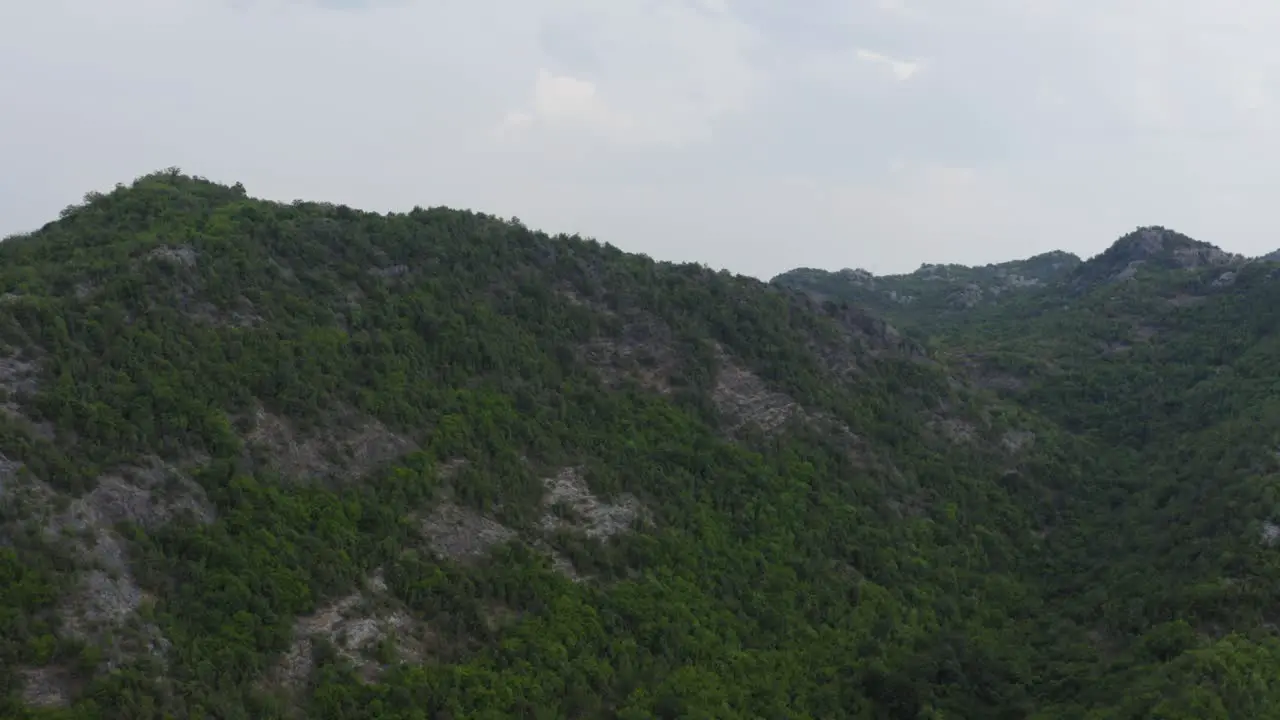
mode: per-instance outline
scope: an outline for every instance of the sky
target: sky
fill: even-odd
[[[34,230],[84,195],[171,165],[272,200],[326,200],[380,212],[448,204],[512,218],[551,232],[581,233],[660,260],[692,261],[765,279],[797,266],[907,273],[926,261],[987,264],[1062,248],[1088,257],[1139,225],[1161,225],[1251,256],[1280,248],[1270,210],[1279,184],[1280,3],[1269,0],[510,0],[12,0],[0,4],[0,234]]]

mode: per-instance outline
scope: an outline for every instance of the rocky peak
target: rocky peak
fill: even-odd
[[[1080,288],[1107,282],[1123,281],[1133,278],[1142,266],[1171,270],[1234,265],[1243,261],[1243,256],[1225,251],[1212,244],[1196,240],[1180,233],[1160,226],[1148,226],[1138,228],[1115,241],[1107,250],[1082,264],[1074,274],[1073,285]]]

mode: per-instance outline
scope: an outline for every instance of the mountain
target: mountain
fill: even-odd
[[[380,215],[325,203],[277,204],[171,169],[87,198],[38,231],[0,244],[0,716],[22,718],[713,718],[1267,718],[1280,699],[1275,621],[1276,449],[1274,264],[1241,263],[1228,283],[1222,265],[1143,264],[1133,282],[1088,284],[1079,258],[1062,254],[980,269],[931,266],[858,302],[867,285],[800,270],[769,284],[697,266],[656,262],[583,237],[538,233],[513,220],[441,207]],[[938,303],[972,282],[997,299],[950,309],[919,335],[922,305],[882,294],[915,282]],[[820,278],[829,293],[785,278]]]
[[[1280,473],[1280,387],[1273,382],[1280,357],[1280,265],[1265,258],[1250,260],[1162,228],[1142,228],[1117,240],[1109,249],[1043,287],[923,322],[908,306],[882,306],[887,322],[928,330],[932,353],[951,368],[967,368],[971,380],[1087,444],[1114,479],[1084,490],[1069,488],[1079,565],[1049,578],[1061,612],[1084,624],[1094,617],[1090,638],[1119,656],[1101,677],[1116,688],[1117,706],[1097,717],[1273,717],[1276,683],[1247,683],[1239,673],[1277,671],[1276,600],[1280,575],[1280,508],[1274,500]],[[1128,664],[1175,635],[1182,639],[1146,658],[1159,659],[1164,667],[1135,670]],[[865,289],[828,284],[818,291],[826,297],[856,297]],[[774,282],[813,294],[816,289],[787,273]]]
[[[1054,251],[1026,259],[977,267],[958,265],[925,264],[911,274],[877,276],[865,270],[843,270],[832,272],[807,268],[796,269],[779,275],[771,281],[775,284],[801,290],[820,301],[830,299],[854,303],[882,314],[890,315],[910,326],[926,325],[958,313],[965,313],[977,306],[998,305],[1027,291],[1054,285],[1078,270],[1082,260],[1071,253]]]
[[[1236,266],[1246,261],[1243,256],[1226,252],[1211,244],[1195,240],[1179,233],[1160,227],[1144,227],[1122,237],[1113,243],[1106,251],[1075,268],[1070,280],[1078,288],[1106,282],[1117,282],[1133,278],[1140,269],[1159,269],[1170,270]]]

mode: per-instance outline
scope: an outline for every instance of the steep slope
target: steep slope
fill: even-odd
[[[1098,717],[1272,717],[1280,686],[1256,679],[1280,671],[1275,636],[1280,508],[1275,504],[1280,432],[1280,388],[1273,379],[1280,362],[1280,268],[1272,262],[1246,260],[1168,230],[1148,227],[1121,238],[1107,251],[1081,265],[1057,285],[939,321],[930,328],[939,360],[966,369],[975,382],[1085,440],[1117,480],[1071,490],[1069,500],[1074,524],[1055,527],[1047,541],[1061,554],[1047,576],[1049,606],[1078,623],[1092,625],[1092,638],[1114,658],[1096,690],[1117,697],[1116,705]],[[890,310],[888,319],[906,324]]]
[[[1082,638],[1092,626],[1052,610],[1053,528],[1073,527],[1075,508],[1063,495],[1109,482],[1088,444],[989,394],[865,311],[703,268],[652,262],[579,237],[551,237],[490,216],[438,208],[384,216],[318,203],[275,204],[171,170],[93,196],[37,232],[0,243],[0,382],[0,471],[0,716],[53,718],[790,717],[1061,717],[1116,699],[1096,686],[1104,655]]]

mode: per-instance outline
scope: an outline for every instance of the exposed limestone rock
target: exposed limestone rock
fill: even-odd
[[[252,428],[246,437],[247,441],[265,449],[272,463],[285,476],[296,478],[326,479],[341,475],[359,478],[383,464],[412,451],[416,447],[412,441],[393,432],[377,420],[348,411],[332,417],[330,426],[321,432],[305,436],[297,431],[289,420],[258,408],[252,419]]]
[[[874,289],[876,286],[876,279],[873,273],[864,269],[852,269],[846,268],[835,273],[836,276],[854,285]]]
[[[977,435],[977,428],[969,422],[955,418],[937,418],[927,424],[943,437],[957,444],[973,442]]]
[[[32,437],[54,442],[56,438],[56,430],[53,424],[47,421],[35,422],[31,421],[17,404],[12,402],[2,402],[0,406],[0,412],[17,422],[20,426],[24,427]]]
[[[1261,529],[1261,536],[1262,542],[1268,546],[1273,546],[1280,542],[1280,525],[1270,522],[1264,522]]]
[[[143,620],[137,612],[150,598],[137,584],[129,566],[125,543],[113,527],[120,521],[136,522],[153,528],[182,516],[202,523],[212,519],[212,509],[197,485],[170,467],[156,461],[147,467],[131,468],[103,478],[99,486],[82,497],[71,499],[30,474],[18,473],[18,463],[0,463],[0,481],[5,517],[40,529],[47,543],[60,547],[76,562],[75,583],[59,601],[57,611],[62,621],[60,635],[94,644],[101,648],[107,670],[145,654],[164,660],[169,644],[155,624]]]
[[[1174,256],[1180,266],[1188,269],[1209,266],[1221,266],[1243,261],[1244,257],[1238,254],[1226,252],[1216,247],[1189,247],[1179,248],[1174,251]]]
[[[388,279],[401,276],[409,272],[408,265],[398,264],[385,267],[374,267],[368,269],[368,273],[373,276]]]
[[[109,523],[85,497],[71,502],[67,510],[54,516],[46,527],[46,537],[52,541],[62,540],[70,543],[74,552],[73,556],[89,570],[80,574],[77,590],[64,598],[60,606],[64,632],[75,638],[89,639],[114,626],[121,626],[140,605],[144,597],[128,568],[123,543],[109,527]]]
[[[754,424],[767,433],[773,432],[802,412],[797,403],[784,394],[771,390],[758,376],[736,364],[722,349],[717,348],[720,366],[712,396],[714,404],[725,420],[731,433],[748,424]]]
[[[70,706],[74,692],[74,684],[70,675],[65,669],[54,666],[35,668],[25,668],[19,671],[22,679],[22,700],[27,706],[35,708],[60,708]]]
[[[612,385],[619,385],[628,378],[635,380],[643,387],[664,394],[671,392],[669,377],[679,368],[680,358],[674,347],[669,328],[660,320],[647,316],[629,318],[619,338],[598,338],[581,347],[580,352],[584,361],[595,368]]]
[[[1138,325],[1133,330],[1132,335],[1133,339],[1142,342],[1146,342],[1159,335],[1159,330],[1148,325]]]
[[[296,689],[306,682],[313,669],[313,653],[316,641],[322,638],[332,643],[340,656],[356,665],[365,681],[373,681],[385,667],[372,654],[377,645],[384,640],[392,640],[402,661],[421,662],[429,636],[389,594],[380,569],[367,579],[365,593],[358,592],[342,597],[295,622],[293,643],[272,672],[272,680],[290,690]]]
[[[827,308],[825,312],[833,318],[845,335],[846,345],[814,348],[832,373],[838,377],[843,376],[850,368],[850,363],[860,354],[876,357],[886,354],[913,359],[924,359],[928,357],[924,348],[917,343],[905,337],[892,325],[883,319],[852,305],[845,305],[834,308]]]
[[[71,637],[96,643],[104,647],[106,667],[110,669],[143,652],[163,658],[169,644],[155,624],[140,622],[135,613],[147,597],[136,583],[128,566],[123,542],[111,527],[111,520],[98,509],[90,495],[71,501],[65,510],[54,514],[45,525],[45,534],[48,541],[69,543],[72,555],[82,567],[77,588],[60,602],[59,613],[62,619],[62,631]],[[51,500],[58,495],[46,486],[45,491]],[[128,628],[128,633],[117,632]]]
[[[83,499],[108,525],[123,522],[136,523],[148,529],[159,527],[177,518],[181,518],[205,524],[214,521],[214,509],[200,486],[175,468],[156,460],[146,467],[129,468],[118,474],[107,475],[98,479],[97,486]]]
[[[9,460],[3,453],[0,453],[0,501],[5,498],[8,490],[13,486],[19,472],[23,466],[22,463]]]
[[[1011,430],[1004,433],[1001,439],[1002,446],[1011,453],[1015,453],[1033,446],[1036,439],[1035,433],[1029,431]]]
[[[609,317],[616,317],[616,314],[603,302],[597,299],[585,296],[570,284],[563,284],[555,290],[556,294],[571,303],[578,306],[588,308],[601,315]]]
[[[21,355],[10,355],[5,357],[0,357],[0,387],[3,391],[0,398],[0,412],[24,426],[32,436],[48,440],[54,439],[55,433],[53,425],[47,422],[34,422],[25,413],[19,402],[35,395],[39,389],[39,368],[36,361]]]
[[[587,537],[601,540],[630,530],[637,519],[643,519],[646,515],[643,507],[635,497],[625,493],[619,495],[615,502],[606,502],[592,493],[578,469],[567,467],[552,477],[542,479],[547,492],[543,502],[545,512],[539,525],[543,532],[550,533],[565,530],[581,533]],[[581,574],[570,560],[550,546],[545,540],[535,539],[531,546],[551,558],[554,569],[574,582],[584,582],[589,578]]]
[[[984,292],[982,287],[974,283],[971,283],[959,290],[950,298],[952,304],[959,307],[968,308],[972,308],[981,302]]]
[[[456,476],[459,471],[467,465],[468,461],[463,458],[454,458],[439,465],[437,469],[437,474],[440,479],[444,480],[448,480]]]
[[[449,502],[441,502],[424,521],[422,526],[423,532],[431,549],[442,556],[461,561],[475,560],[486,554],[491,547],[517,538],[517,533],[495,521],[472,511]]]
[[[165,246],[159,247],[151,251],[148,255],[150,258],[169,262],[188,267],[192,267],[196,265],[198,261],[198,256],[196,251],[191,247],[184,245],[178,246]]]
[[[1145,261],[1143,260],[1132,260],[1123,269],[1113,276],[1113,281],[1119,282],[1133,279],[1136,275],[1138,270]]]
[[[640,503],[633,496],[622,494],[615,503],[604,502],[593,494],[577,469],[569,468],[563,470],[554,477],[543,479],[547,492],[544,504],[548,509],[541,522],[542,529],[549,532],[564,528],[580,530],[588,537],[603,539],[628,530],[641,512]]]
[[[113,567],[110,571],[98,570],[89,571],[82,580],[83,599],[63,620],[68,621],[67,629],[75,635],[88,635],[107,625],[120,625],[142,604],[143,594],[126,570]],[[118,541],[108,536],[99,536],[97,546],[106,548],[97,553],[101,557],[111,557],[113,562],[120,560],[121,550]]]
[[[9,395],[26,396],[34,395],[38,389],[38,366],[34,360],[18,355],[11,355],[0,358],[0,385]]]
[[[1206,243],[1200,243],[1167,229],[1156,227],[1146,227],[1138,230],[1120,239],[1104,254],[1105,264],[1098,269],[1102,279],[1118,282],[1132,279],[1143,265],[1190,269],[1236,265],[1247,261],[1243,256],[1227,252]]]
[[[532,548],[551,558],[553,569],[574,582],[583,582],[587,579],[579,573],[571,561],[544,541],[539,539],[532,542]]]
[[[977,355],[972,355],[959,358],[960,365],[964,368],[966,378],[979,387],[992,390],[1014,392],[1025,390],[1027,384],[1026,380],[1010,373],[993,363],[990,359]]]
[[[235,310],[222,310],[211,303],[203,301],[194,301],[188,297],[184,297],[179,306],[189,317],[199,323],[214,326],[245,329],[255,326],[262,322],[262,317],[255,312],[251,303],[242,297]]]
[[[1233,271],[1226,271],[1213,281],[1212,286],[1215,287],[1226,287],[1234,284],[1237,278],[1237,273]]]

